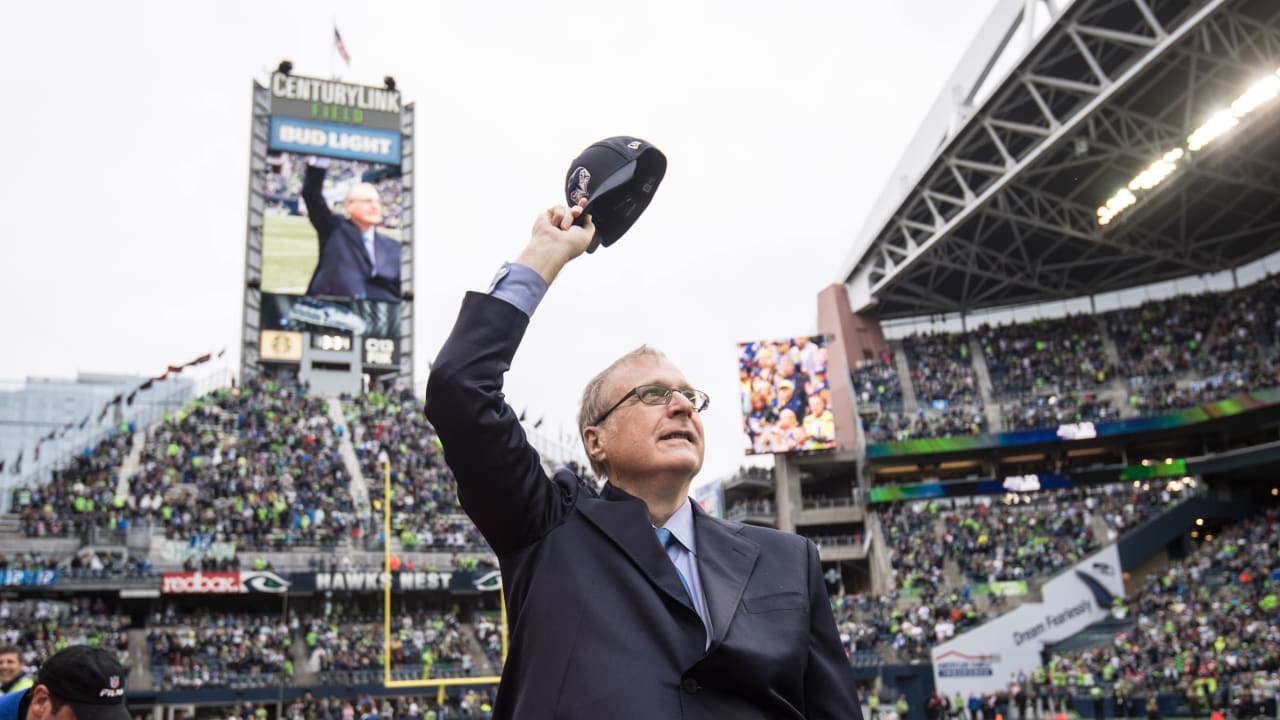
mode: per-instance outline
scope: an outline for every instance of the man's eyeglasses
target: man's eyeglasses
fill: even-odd
[[[648,405],[665,405],[670,403],[674,393],[678,393],[690,402],[696,412],[700,412],[706,409],[709,404],[709,396],[704,392],[689,388],[671,388],[658,384],[647,384],[638,386],[627,393],[615,404],[596,419],[591,425],[599,425],[611,414],[633,396],[638,398],[641,403]]]

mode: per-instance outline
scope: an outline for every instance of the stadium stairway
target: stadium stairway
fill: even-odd
[[[1091,529],[1095,538],[1104,546],[1109,544],[1115,541],[1114,533],[1108,525],[1103,514],[1095,510],[1091,514]]]
[[[128,633],[129,677],[127,681],[127,687],[132,691],[147,691],[153,689],[153,678],[151,674],[148,634],[146,628],[130,628]]]
[[[335,428],[344,428],[339,437],[339,450],[350,479],[349,487],[355,509],[359,513],[366,513],[371,509],[368,484],[362,473],[359,459],[355,451],[346,417],[344,408],[340,399],[334,397],[328,399],[328,415]]]
[[[889,561],[889,551],[880,514],[876,512],[868,514],[867,527],[872,536],[872,544],[869,556],[871,560],[871,592],[875,594],[886,594],[895,587],[894,572]]]
[[[465,644],[465,650],[473,659],[475,663],[475,674],[479,675],[500,676],[502,668],[499,664],[491,662],[484,648],[478,640],[474,626],[470,623],[461,623],[460,634]]]
[[[1110,334],[1106,332],[1106,328],[1099,322],[1099,327],[1105,357],[1112,368],[1120,368],[1121,365],[1119,352],[1114,340]],[[1113,373],[1113,378],[1119,374]]]
[[[133,433],[131,446],[128,454],[122,462],[117,475],[117,483],[115,494],[121,497],[128,497],[131,480],[139,470],[141,457],[146,441],[146,431],[140,430]]]
[[[290,650],[290,654],[294,669],[294,676],[291,681],[293,685],[308,687],[317,684],[317,673],[311,670],[309,662],[310,656],[306,642],[300,633],[294,633],[294,641]]]
[[[976,337],[969,340],[969,355],[978,383],[978,387],[987,421],[988,427],[994,430],[1003,428],[1001,410],[998,404],[993,401],[994,389],[989,370],[981,343]]]
[[[944,560],[943,571],[944,581],[948,587],[955,588],[960,588],[964,586],[964,580],[957,561],[951,558]]]
[[[893,354],[895,367],[898,374],[899,382],[902,391],[903,413],[906,417],[914,416],[918,407],[918,401],[914,389],[910,368],[903,345],[901,340],[893,340],[888,343]]]

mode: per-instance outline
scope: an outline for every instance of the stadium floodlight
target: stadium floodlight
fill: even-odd
[[[1279,68],[1276,74],[1265,77],[1232,104],[1232,110],[1238,117],[1242,117],[1260,106],[1273,99],[1280,93],[1280,77],[1276,77],[1280,72]]]
[[[1239,119],[1229,108],[1217,113],[1187,138],[1188,149],[1195,152],[1200,150],[1225,133],[1239,124]]]
[[[1156,187],[1177,169],[1177,164],[1188,152],[1193,153],[1200,151],[1239,125],[1243,118],[1280,96],[1280,67],[1274,73],[1265,77],[1253,85],[1227,107],[1211,115],[1209,119],[1186,138],[1186,150],[1176,148],[1165,153],[1131,180],[1125,188],[1118,191],[1097,209],[1097,223],[1102,226],[1110,224],[1114,218],[1138,201],[1134,191],[1148,191]]]
[[[1136,202],[1136,196],[1126,187],[1119,190],[1101,207],[1097,210],[1099,225],[1106,225],[1110,223],[1113,218]]]
[[[1184,151],[1180,148],[1176,148],[1166,153],[1131,181],[1127,187],[1131,190],[1149,190],[1155,187],[1172,173],[1177,168],[1177,161],[1184,156]]]

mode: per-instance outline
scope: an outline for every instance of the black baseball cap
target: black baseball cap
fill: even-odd
[[[60,651],[47,659],[39,668],[36,683],[45,685],[51,695],[71,705],[78,720],[131,720],[125,701],[125,686],[127,671],[112,653],[102,648],[84,645],[74,645]]]
[[[571,163],[566,179],[565,191],[567,203],[573,207],[583,198],[589,199],[583,215],[591,214],[597,233],[586,252],[593,252],[600,245],[608,247],[618,240],[635,222],[650,202],[665,173],[667,162],[665,155],[655,147],[642,139],[617,135],[592,144]]]

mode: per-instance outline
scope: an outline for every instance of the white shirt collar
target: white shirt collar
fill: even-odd
[[[664,525],[690,554],[696,555],[696,544],[694,530],[694,517],[691,505],[692,499],[686,499]]]

